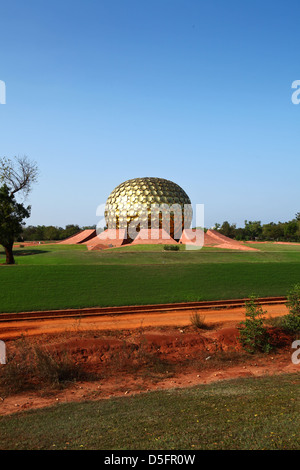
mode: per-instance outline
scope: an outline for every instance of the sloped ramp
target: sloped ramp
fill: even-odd
[[[181,244],[185,244],[199,246],[203,246],[205,242],[205,235],[206,235],[202,229],[184,229],[181,236],[180,241]]]
[[[163,229],[141,229],[134,240],[131,244],[133,245],[138,244],[177,244],[177,242]]]
[[[207,230],[206,234],[210,241],[210,243],[215,244],[215,246],[219,248],[232,249],[247,251],[258,251],[257,249],[244,245],[243,242],[229,238],[220,233],[215,230]],[[208,246],[210,245],[205,245]]]
[[[95,237],[96,233],[96,229],[88,229],[80,232],[62,241],[58,242],[60,244],[82,244]]]
[[[106,229],[106,230],[97,235],[97,234],[91,239],[84,243],[90,251],[100,250],[113,247],[117,247],[122,246],[128,244],[128,240],[126,237],[126,231],[122,229]]]
[[[257,251],[255,248],[249,247],[238,241],[225,236],[214,230],[208,230],[205,232],[200,229],[184,229],[179,243],[198,246],[204,245],[202,246],[206,247],[213,247],[227,249],[232,249],[246,251]]]

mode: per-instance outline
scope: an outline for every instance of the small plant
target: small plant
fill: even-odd
[[[171,245],[164,245],[164,250],[166,251],[170,250],[168,251],[178,251],[180,249],[179,245],[175,245],[169,244]]]
[[[256,297],[252,295],[250,296],[250,300],[245,303],[246,311],[246,320],[240,323],[238,327],[239,333],[238,339],[245,350],[250,353],[260,352],[264,352],[268,353],[271,349],[270,339],[266,328],[264,325],[264,317],[266,313],[259,304]]]
[[[282,324],[281,325],[283,329],[291,333],[300,333],[300,284],[296,284],[288,293],[287,298],[287,303],[286,305],[289,311],[289,314],[285,315],[282,320]]]
[[[194,312],[190,317],[191,324],[195,327],[199,329],[209,329],[209,327],[205,321],[205,316],[198,314],[200,313]]]

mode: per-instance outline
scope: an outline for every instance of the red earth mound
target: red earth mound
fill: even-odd
[[[85,243],[96,236],[96,230],[94,229],[88,229],[86,230],[80,231],[80,232],[60,242],[57,243],[61,244],[81,244]]]
[[[59,243],[64,244],[85,244],[89,250],[101,250],[108,248],[124,246],[129,243],[127,237],[125,237],[125,230],[119,230],[108,229],[97,235],[95,230],[85,230]],[[229,238],[214,230],[208,230],[204,233],[202,229],[184,229],[180,241],[181,244],[210,247],[215,247],[225,249],[232,249],[246,251],[257,251],[256,249],[245,245],[244,243]],[[177,244],[177,242],[166,233],[163,229],[155,230],[146,230],[142,229],[131,244]]]

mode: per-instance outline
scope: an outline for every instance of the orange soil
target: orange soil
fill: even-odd
[[[5,340],[16,338],[23,336],[30,336],[48,333],[54,334],[66,331],[75,331],[79,326],[81,331],[90,330],[94,331],[131,329],[135,328],[146,327],[179,326],[186,326],[190,324],[190,317],[195,312],[188,310],[184,310],[161,313],[157,312],[153,313],[151,312],[140,314],[102,315],[91,317],[85,317],[78,319],[73,318],[53,319],[23,321],[21,320],[0,323],[0,340]],[[200,315],[205,316],[206,323],[210,324],[214,323],[237,322],[244,320],[245,316],[245,311],[244,307],[236,307],[217,310],[209,309],[200,311]],[[284,315],[288,313],[287,307],[283,304],[275,305],[264,305],[263,310],[267,312],[269,316],[274,317]]]
[[[76,362],[84,366],[87,371],[100,373],[101,379],[78,382],[63,390],[25,392],[14,396],[0,398],[0,416],[27,409],[39,408],[55,404],[85,400],[96,400],[119,396],[126,396],[149,391],[191,386],[240,377],[253,377],[274,374],[298,372],[300,367],[291,362],[291,338],[274,328],[270,329],[272,342],[279,347],[272,355],[244,355],[242,360],[221,360],[223,354],[243,352],[238,341],[237,323],[245,318],[243,308],[237,308],[228,310],[201,312],[211,329],[199,330],[192,326],[190,319],[191,311],[168,314],[129,315],[110,317],[87,318],[80,320],[69,319],[50,321],[11,322],[0,326],[1,338],[6,341],[8,355],[16,349],[16,340],[23,333],[29,343],[45,347],[51,352],[68,351]],[[172,374],[164,373],[153,375],[146,360],[141,364],[141,352],[147,358],[149,354],[170,363],[170,370],[174,366]],[[263,308],[273,317],[286,314],[285,305],[274,305]],[[219,361],[214,360],[219,353]]]

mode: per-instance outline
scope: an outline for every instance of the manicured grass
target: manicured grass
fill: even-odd
[[[299,376],[295,374],[274,377],[243,379],[222,382],[185,389],[178,389],[147,393],[135,396],[100,401],[63,404],[45,409],[20,413],[0,418],[1,437],[0,450],[96,449],[109,450],[180,450],[215,449],[254,450],[299,449],[300,441],[298,425],[299,409]]]
[[[15,250],[17,264],[13,266],[0,265],[0,312],[14,312],[36,310],[159,303],[236,298],[243,298],[253,294],[260,296],[276,296],[285,295],[292,285],[300,282],[300,251],[290,249],[291,245],[270,245],[274,250],[252,252],[228,251],[207,248],[198,251],[163,251],[161,246],[152,246],[159,251],[150,252],[149,245],[138,245],[129,252],[113,249],[90,253],[84,245],[67,245],[49,244],[23,248]],[[267,245],[259,243],[259,247]]]
[[[259,251],[268,252],[300,252],[300,243],[298,244],[291,244],[283,243],[285,244],[268,242],[264,243],[246,243],[245,241],[245,245],[254,248],[261,250]]]
[[[252,293],[259,296],[276,296],[285,295],[291,286],[300,281],[300,263],[241,263],[216,263],[160,265],[101,265],[13,266],[4,266],[0,268],[0,312],[6,312],[100,306],[128,305],[237,298],[247,297]]]
[[[300,250],[291,250],[290,246],[276,245],[281,247],[280,250],[276,249],[272,250],[245,252],[237,250],[222,250],[217,248],[205,247],[200,250],[191,251],[185,250],[181,247],[181,251],[164,251],[162,245],[152,245],[150,250],[149,245],[139,245],[128,247],[108,249],[101,251],[88,251],[85,245],[61,245],[55,244],[51,245],[37,245],[33,247],[20,248],[14,249],[16,266],[29,265],[106,265],[118,265],[179,264],[246,263],[300,262]],[[0,250],[0,264],[5,262],[4,252]]]

